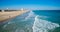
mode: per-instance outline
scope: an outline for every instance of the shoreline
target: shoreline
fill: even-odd
[[[3,22],[9,19],[14,18],[17,16],[25,13],[29,11],[24,11],[26,10],[22,11],[18,11],[6,12],[0,12],[0,22]]]

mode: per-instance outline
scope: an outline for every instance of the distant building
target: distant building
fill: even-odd
[[[4,10],[0,10],[0,12],[4,12]]]
[[[1,11],[4,12],[4,10]]]

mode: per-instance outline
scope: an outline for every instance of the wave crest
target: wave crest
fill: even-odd
[[[25,19],[25,20],[30,19],[32,19],[36,16],[33,11],[30,11],[30,12],[26,18]]]
[[[48,32],[48,30],[51,30],[57,27],[59,27],[59,24],[53,23],[50,21],[40,19],[39,15],[35,17],[35,19],[32,29],[33,27],[33,32]]]

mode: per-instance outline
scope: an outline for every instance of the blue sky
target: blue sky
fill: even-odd
[[[60,9],[60,0],[0,0],[0,9],[7,9],[5,8],[14,9],[18,9],[22,8],[31,9],[43,9],[41,10],[46,9]]]

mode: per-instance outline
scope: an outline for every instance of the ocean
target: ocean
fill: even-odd
[[[60,32],[60,10],[34,10],[27,12],[24,14],[18,16],[7,21],[1,24],[0,25],[0,32]]]

